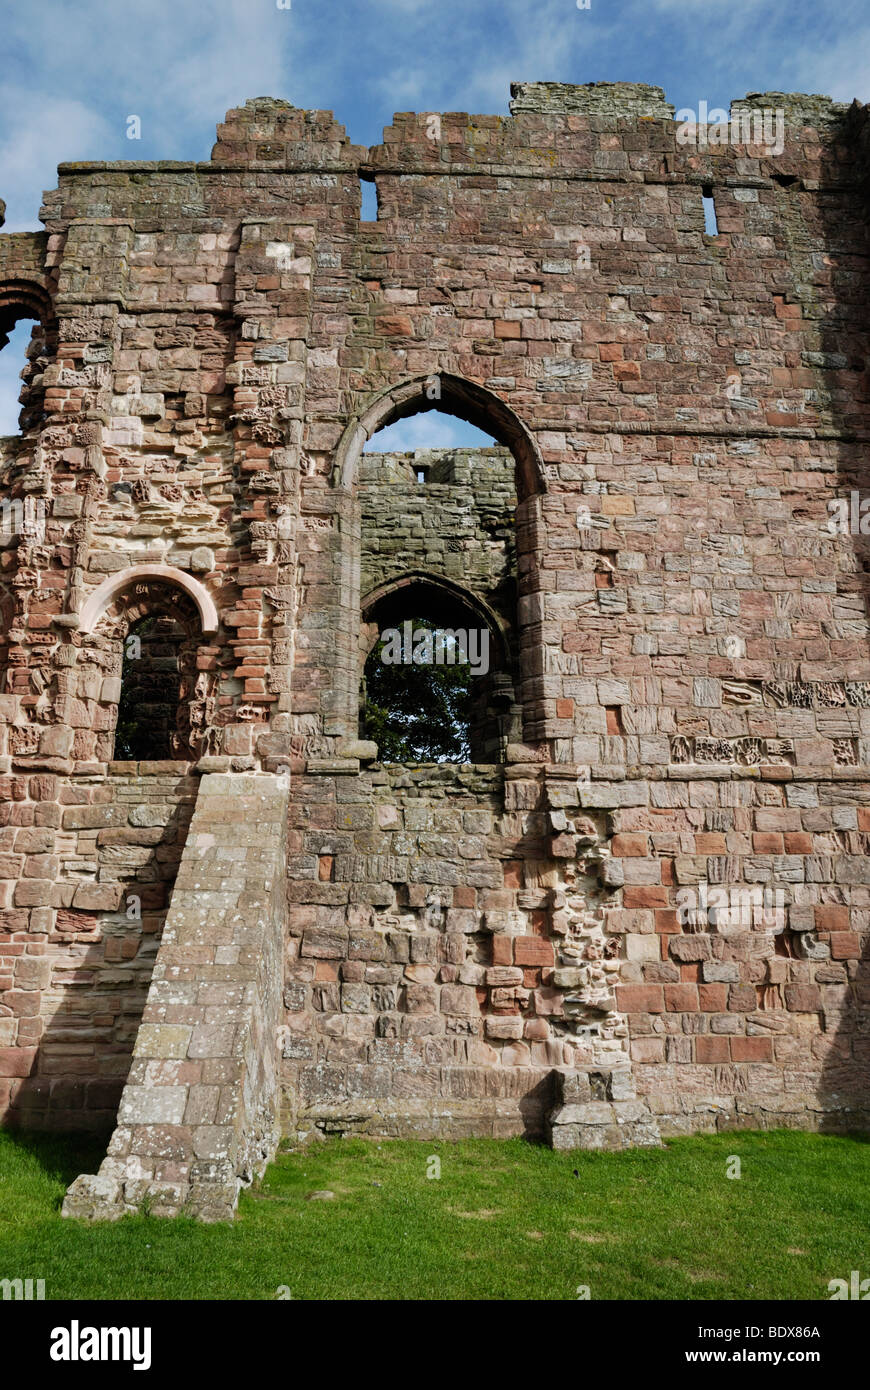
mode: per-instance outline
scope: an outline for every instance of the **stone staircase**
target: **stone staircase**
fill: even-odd
[[[183,1211],[207,1221],[232,1218],[240,1188],[250,1183],[274,1154],[278,1138],[278,1072],[277,1039],[281,1001],[289,779],[285,775],[203,775],[173,893],[113,1137],[97,1175],[80,1175],[67,1191],[62,1214],[91,1220],[110,1219],[142,1209],[169,1216]]]

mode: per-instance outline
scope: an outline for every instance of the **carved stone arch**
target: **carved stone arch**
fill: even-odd
[[[19,426],[22,433],[28,434],[42,423],[44,411],[44,388],[33,384],[34,379],[41,381],[43,365],[56,357],[57,343],[57,323],[53,300],[44,285],[34,279],[0,279],[0,349],[6,347],[11,333],[19,320],[36,320],[37,325],[26,355],[27,369],[22,373],[23,395]],[[41,365],[38,361],[39,357],[45,359]]]
[[[48,333],[56,331],[56,317],[51,297],[43,285],[29,279],[0,279],[0,350],[8,341],[8,335],[20,319],[37,319]]]
[[[508,669],[511,660],[509,627],[504,620],[490,605],[471,590],[442,575],[423,570],[413,570],[385,582],[369,592],[361,601],[360,609],[363,620],[379,605],[393,594],[400,595],[402,590],[414,587],[425,587],[442,593],[446,600],[477,614],[483,625],[487,626],[495,639],[497,646],[497,664],[502,669]],[[363,657],[368,655],[369,645]]]
[[[418,377],[385,389],[373,398],[363,410],[349,421],[337,448],[332,475],[332,485],[351,489],[355,480],[360,456],[366,443],[380,429],[402,418],[433,410],[455,415],[491,435],[512,453],[516,461],[518,494],[520,500],[546,491],[545,473],[540,452],[531,432],[514,411],[495,393],[475,382],[447,373],[440,372]],[[432,391],[437,381],[437,395]]]
[[[192,600],[198,611],[202,633],[206,635],[214,633],[219,625],[219,616],[213,600],[203,584],[185,572],[172,566],[154,563],[132,566],[105,579],[89,596],[85,602],[80,613],[79,630],[82,634],[92,633],[103,614],[116,597],[135,584],[161,581],[182,591]]]
[[[85,661],[95,661],[114,679],[114,713],[100,736],[100,755],[111,758],[195,758],[214,751],[217,739],[215,674],[199,670],[197,658],[205,634],[218,626],[217,611],[204,586],[190,576],[164,565],[140,565],[121,572],[95,589],[82,611],[79,631]],[[134,751],[124,746],[134,740],[144,746]],[[153,748],[145,750],[153,734]]]

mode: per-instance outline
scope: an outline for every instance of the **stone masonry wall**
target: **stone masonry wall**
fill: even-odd
[[[142,1020],[109,1151],[97,1175],[80,1175],[67,1193],[64,1215],[111,1220],[146,1203],[165,1216],[182,1211],[207,1221],[232,1218],[241,1186],[249,1184],[274,1154],[278,1139],[277,1054],[284,905],[283,867],[286,861],[287,778],[270,776],[233,778],[217,775],[202,780]]]
[[[8,895],[0,944],[0,1111],[7,1122],[29,1127],[105,1129],[113,1123],[129,1066],[177,869],[181,858],[199,782],[184,763],[112,764],[73,776],[47,771],[2,778],[0,886]]]
[[[20,508],[0,547],[0,774],[11,788],[0,896],[0,1014],[0,1089],[20,1097],[38,1065],[34,1038],[52,1009],[43,958],[61,912],[118,913],[86,895],[109,881],[110,840],[80,854],[71,836],[155,824],[65,825],[70,808],[113,803],[112,757],[126,635],[148,613],[171,618],[184,633],[186,746],[177,776],[291,777],[285,959],[282,1080],[286,1126],[549,1133],[557,1144],[649,1142],[655,1130],[769,1122],[834,1126],[867,1122],[870,688],[867,534],[831,518],[858,516],[868,488],[868,109],[797,94],[752,94],[732,108],[781,111],[783,149],[678,133],[665,93],[644,84],[514,84],[510,117],[399,112],[375,148],[354,147],[332,115],[261,97],[226,115],[209,161],[62,165],[38,234],[0,235],[0,333],[19,317],[39,317],[18,439],[2,448],[2,495]],[[514,458],[514,535],[484,542],[470,496],[454,529],[470,546],[468,574],[450,560],[451,581],[468,596],[515,554],[516,596],[496,586],[514,651],[512,735],[499,769],[384,769],[358,733],[362,600],[379,574],[362,541],[375,526],[364,447],[379,428],[435,405],[481,428]],[[46,1053],[57,1086],[84,1075],[87,1114],[106,1115],[102,1082],[121,1037],[101,1021],[93,1053]],[[379,538],[390,574],[442,554],[434,512],[411,548],[386,544],[392,521],[420,502],[419,484],[397,478]],[[713,889],[771,894],[775,913],[731,921],[705,905]],[[378,221],[360,222],[360,177],[377,182]],[[704,232],[704,192],[712,193],[719,234]],[[56,1123],[80,1112],[57,1096]]]
[[[361,523],[361,588],[363,597],[382,585],[413,571],[434,574],[461,584],[487,601],[511,628],[515,622],[515,465],[508,449],[456,450],[421,450],[408,454],[363,454],[359,480]],[[425,482],[417,482],[417,470],[425,472]]]

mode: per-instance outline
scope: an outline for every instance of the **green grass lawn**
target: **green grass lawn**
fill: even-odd
[[[59,1217],[65,1186],[79,1171],[95,1172],[105,1148],[91,1138],[0,1135],[0,1278],[44,1278],[47,1299],[274,1299],[283,1285],[294,1299],[576,1299],[578,1286],[588,1285],[592,1299],[829,1299],[828,1280],[870,1270],[867,1234],[870,1148],[865,1140],[778,1131],[680,1139],[661,1150],[636,1150],[618,1154],[558,1153],[517,1140],[450,1143],[331,1140],[303,1153],[281,1154],[256,1190],[243,1193],[234,1225],[211,1226],[139,1216],[91,1227]],[[730,1155],[741,1158],[741,1178],[725,1176]],[[441,1158],[441,1179],[427,1178],[431,1154]],[[309,1200],[310,1192],[332,1190],[333,1200]]]

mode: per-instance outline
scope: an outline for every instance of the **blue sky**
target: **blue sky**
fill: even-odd
[[[844,101],[870,99],[870,5],[864,0],[812,5],[792,0],[593,0],[586,11],[570,0],[288,0],[203,0],[0,0],[0,195],[7,203],[6,231],[35,229],[42,191],[54,186],[57,162],[81,159],[207,159],[224,111],[260,94],[280,97],[299,107],[332,109],[356,144],[378,144],[395,111],[455,110],[507,114],[510,80],[645,81],[661,85],[675,107],[722,106],[752,90],[819,91]],[[21,329],[0,357],[0,435],[17,428],[17,379],[24,348]],[[141,140],[126,139],[129,115],[141,117]],[[422,447],[411,432],[408,447]]]

